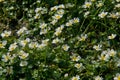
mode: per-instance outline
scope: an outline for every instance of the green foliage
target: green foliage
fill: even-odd
[[[119,5],[120,0],[62,0],[7,0],[0,0],[0,80],[120,80],[120,49],[119,51],[120,44],[120,20],[119,22],[120,16],[120,3]]]

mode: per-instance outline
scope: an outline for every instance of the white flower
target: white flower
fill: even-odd
[[[36,42],[32,42],[29,44],[29,48],[33,49],[31,48],[37,48],[39,44]]]
[[[68,77],[68,73],[67,72],[64,76],[64,77]]]
[[[27,28],[25,27],[23,27],[17,31],[18,36],[19,36],[23,33],[25,33],[23,32],[27,30]]]
[[[80,56],[74,55],[70,57],[72,60],[73,61],[78,61],[82,58]]]
[[[35,11],[37,13],[38,13],[42,10],[41,6],[40,8],[36,8]]]
[[[57,43],[61,41],[57,38],[53,40],[52,43],[56,44]]]
[[[115,5],[116,8],[120,8],[120,2],[119,4]]]
[[[11,57],[10,53],[8,53],[5,55],[6,54],[2,55],[2,61],[6,62],[11,59]]]
[[[25,53],[22,49],[19,53],[20,60],[21,59],[25,59],[30,55],[27,53]]]
[[[6,70],[7,74],[13,74],[13,67],[11,65],[10,67],[6,67]]]
[[[85,11],[84,17],[87,17],[90,13],[88,10],[86,13]]]
[[[47,25],[46,23],[41,23],[39,27],[42,29],[43,29],[48,26]]]
[[[99,56],[100,61],[101,60],[108,61],[110,57],[107,51],[106,50],[102,52],[101,55],[102,56]]]
[[[68,50],[70,47],[66,44],[62,46],[63,50],[68,51]]]
[[[120,0],[116,0],[116,2],[120,2]]]
[[[48,29],[41,29],[40,31],[40,35],[46,34],[48,31]]]
[[[0,48],[6,48],[4,47],[7,43],[7,41],[3,41],[1,42],[0,43]]]
[[[84,65],[81,63],[76,63],[75,66],[78,70],[79,69]]]
[[[108,49],[108,53],[109,55],[114,57],[115,56],[117,52],[113,49],[109,50],[111,49]]]
[[[57,7],[59,8],[64,8],[66,7],[62,4]]]
[[[28,38],[24,39],[26,40],[21,40],[20,43],[21,46],[25,47],[25,46],[29,41],[30,43],[30,39]]]
[[[109,12],[103,12],[97,15],[101,18],[104,18],[108,13]]]
[[[58,14],[63,15],[65,11],[62,9],[61,9],[57,11]]]
[[[62,31],[64,27],[64,25],[59,26],[61,27],[56,28],[56,31]]]
[[[55,33],[53,33],[57,36],[59,36],[61,33],[64,27],[64,25],[61,25],[61,26],[57,28]]]
[[[72,20],[70,23],[70,21],[66,23],[66,26],[72,26],[73,22]]]
[[[42,40],[42,45],[43,43],[46,47],[48,45],[49,39],[44,39],[46,40]]]
[[[97,44],[99,45],[94,45],[93,48],[98,51],[100,51],[102,46],[103,45],[101,45]]]
[[[27,66],[28,62],[26,61],[21,61],[20,64],[21,67],[26,66]]]
[[[58,10],[58,6],[53,6],[55,7],[51,7],[51,9],[49,10],[54,11]]]
[[[75,23],[79,23],[79,18],[74,18],[73,21]]]
[[[62,18],[63,15],[57,14],[56,13],[53,17],[52,15],[53,19],[60,20],[58,19]]]
[[[81,36],[79,37],[77,37],[79,41],[85,41],[87,38],[87,34],[81,34]]]
[[[9,47],[9,51],[12,51],[16,49],[17,45],[16,41],[15,43],[11,44]]]
[[[103,4],[100,0],[98,4],[95,5],[98,7],[102,7],[103,5]]]
[[[103,78],[99,76],[97,76],[93,79],[96,80],[103,80]]]
[[[46,45],[45,44],[42,44],[38,45],[38,47],[39,49],[43,49]]]
[[[107,17],[115,18],[119,18],[119,17],[118,13],[109,13],[111,14]]]
[[[80,79],[79,75],[77,75],[71,78],[73,79],[70,80],[80,80]]]
[[[34,17],[34,19],[39,19],[40,18],[40,14],[37,13]]]
[[[115,77],[114,76],[114,80],[120,80],[120,73],[117,73]]]
[[[54,20],[56,19],[52,20],[52,22],[49,22],[53,25],[55,25],[55,22],[56,24],[58,20]]]
[[[90,8],[92,4],[91,2],[84,2],[86,3],[82,6],[85,8]]]
[[[3,31],[5,32],[1,33],[2,38],[7,37],[9,37],[11,35],[11,31]]]
[[[116,34],[110,34],[112,35],[108,36],[108,39],[114,39],[116,36]]]

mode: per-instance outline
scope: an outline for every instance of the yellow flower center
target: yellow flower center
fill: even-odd
[[[117,80],[120,80],[120,75],[119,75]]]
[[[4,47],[2,46],[4,45],[0,43],[0,48]]]
[[[56,19],[60,19],[62,17],[58,15],[57,14]]]

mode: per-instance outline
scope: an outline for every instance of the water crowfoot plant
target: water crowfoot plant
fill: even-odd
[[[0,58],[0,80],[120,80],[120,30],[120,3],[119,5],[120,0],[0,0]]]

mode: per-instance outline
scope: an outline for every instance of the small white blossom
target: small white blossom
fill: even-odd
[[[34,19],[39,19],[40,18],[40,14],[37,13],[34,17]]]
[[[93,48],[98,51],[100,51],[102,46],[103,45],[101,45],[97,44],[99,45],[94,45]]]
[[[9,74],[13,74],[13,67],[11,65],[10,67],[6,67],[6,73]]]
[[[37,13],[38,13],[42,10],[41,6],[40,8],[36,8],[35,11]]]
[[[46,23],[45,23],[41,23],[43,24],[40,24],[39,28],[43,29],[48,26],[47,25]]]
[[[103,80],[103,78],[99,76],[97,76],[93,79],[96,80]]]
[[[48,29],[41,29],[40,31],[40,35],[46,34],[48,31]]]
[[[63,50],[68,51],[68,50],[70,47],[66,44],[62,46]]]
[[[76,62],[80,60],[82,58],[80,56],[74,55],[70,57],[72,60],[72,61],[76,61]]]
[[[102,7],[103,6],[103,2],[99,1],[100,2],[95,5],[98,7]]]
[[[115,8],[120,8],[120,3],[118,4],[117,5],[116,3]]]
[[[49,39],[44,39],[46,40],[42,40],[42,45],[43,43],[46,47],[48,45]]]
[[[53,40],[52,43],[56,44],[57,43],[61,41],[57,38]]]
[[[82,6],[85,8],[90,8],[92,4],[91,2],[84,2],[86,3]]]
[[[5,46],[7,43],[7,41],[3,41],[1,42],[0,43],[0,48],[5,48]]]
[[[22,49],[19,53],[20,60],[21,59],[25,59],[30,55],[27,53],[25,53]]]
[[[74,18],[73,21],[73,23],[79,23],[80,19],[79,21],[79,18]]]
[[[61,18],[62,18],[63,15],[57,14],[56,13],[53,17],[52,15],[53,19],[58,20]]]
[[[61,9],[57,11],[58,14],[63,15],[65,11],[62,9]]]
[[[117,73],[115,77],[114,76],[114,80],[120,80],[120,73]]]
[[[107,51],[107,50],[103,51],[101,54],[101,56],[99,56],[99,59],[104,61],[108,61],[110,57]]]
[[[87,34],[81,34],[81,36],[79,37],[77,37],[79,41],[85,41],[87,38]]]
[[[64,4],[61,4],[57,7],[62,9],[65,8]]]
[[[26,61],[21,61],[20,64],[21,67],[26,66],[27,66],[28,62]]]
[[[55,11],[58,10],[58,6],[55,6],[50,8],[51,11]]]
[[[99,14],[97,15],[101,18],[104,18],[108,13],[109,12],[102,12]]]
[[[116,36],[116,34],[110,34],[112,35],[108,36],[108,39],[114,39]]]
[[[117,13],[110,13],[108,17],[109,17],[114,19],[119,18],[119,14]]]
[[[75,66],[78,70],[79,69],[84,65],[81,63],[76,63]]]
[[[59,20],[54,20],[56,19],[52,20],[52,22],[49,22],[53,25],[55,25],[58,21]]]
[[[88,10],[86,13],[85,11],[84,17],[87,17],[90,13]]]
[[[3,31],[5,32],[1,33],[2,38],[7,37],[9,37],[11,35],[11,31]]]
[[[77,75],[71,78],[73,79],[70,80],[80,80],[80,79],[79,75]]]
[[[113,57],[115,56],[117,52],[113,49],[108,49],[108,54]]]
[[[19,36],[24,33],[27,29],[26,27],[23,27],[17,31],[18,36]]]
[[[24,39],[26,40],[21,40],[20,43],[21,46],[25,47],[28,42],[30,42],[30,39],[28,38]]]
[[[12,44],[9,46],[9,51],[12,51],[16,49],[18,45],[17,44],[16,42]]]
[[[120,0],[116,0],[116,2],[120,2]]]
[[[6,62],[12,58],[10,54],[10,53],[5,54],[7,55],[3,54],[2,57],[2,61]]]
[[[68,73],[67,72],[64,76],[64,77],[68,77]]]
[[[36,42],[32,42],[29,44],[29,48],[34,49],[32,48],[37,48],[39,44]]]

